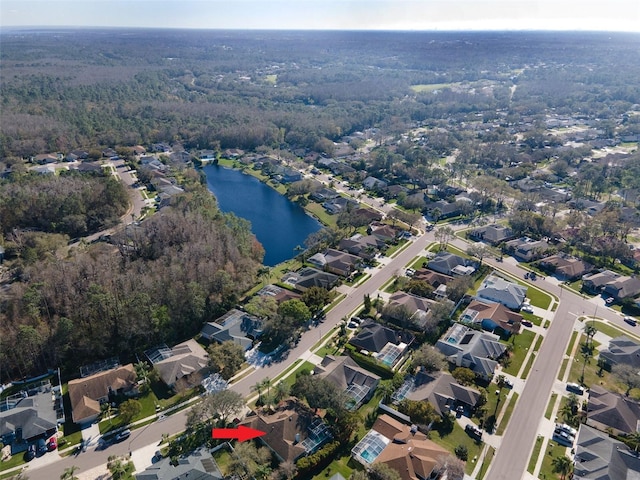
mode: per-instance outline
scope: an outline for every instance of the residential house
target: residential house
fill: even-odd
[[[276,413],[251,412],[239,425],[266,432],[264,436],[259,437],[259,441],[269,448],[281,462],[286,461],[293,462],[303,456],[312,454],[333,438],[327,425],[307,407],[296,400],[291,400],[278,406]]]
[[[502,225],[492,224],[473,229],[469,234],[470,238],[476,241],[483,241],[494,246],[513,238],[513,232],[509,227]]]
[[[48,154],[40,154],[36,155],[31,159],[33,163],[43,164],[54,163],[58,162],[60,158],[59,159],[58,154],[46,153]]]
[[[310,194],[309,198],[314,201],[320,203],[332,200],[340,196],[335,190],[328,188],[324,187]]]
[[[136,145],[132,147],[131,148],[131,149],[134,154],[134,155],[139,156],[144,155],[146,152],[146,148],[140,145]]]
[[[368,233],[381,240],[386,243],[390,243],[396,240],[398,233],[398,229],[390,225],[373,222],[368,229]]]
[[[384,181],[374,177],[370,176],[365,178],[362,183],[363,187],[367,190],[383,190],[387,188],[387,183]]]
[[[603,286],[603,294],[612,297],[617,301],[634,297],[640,294],[640,279],[636,277],[621,276]]]
[[[597,479],[624,480],[640,478],[640,456],[635,452],[630,450],[623,442],[612,438],[607,434],[587,425],[581,424],[578,433],[574,461],[573,480],[588,480]]]
[[[543,240],[535,240],[528,237],[523,237],[506,242],[507,251],[517,259],[521,261],[529,262],[541,258],[549,248],[549,244]]]
[[[352,457],[364,466],[381,463],[385,464],[397,472],[401,480],[430,480],[439,478],[441,472],[437,470],[441,457],[448,456],[449,452],[427,438],[425,434],[417,431],[417,427],[404,424],[384,413],[378,417],[372,428],[365,436],[352,450]]]
[[[604,270],[599,272],[589,274],[582,276],[582,289],[588,293],[593,294],[599,294],[607,283],[614,281],[620,277],[618,273],[608,270]]]
[[[340,196],[330,199],[329,199],[322,203],[323,208],[330,214],[338,214],[342,212],[342,211],[346,211],[350,208],[354,208],[358,205],[356,201]]]
[[[518,313],[511,311],[500,303],[484,301],[473,299],[460,317],[460,321],[464,323],[471,323],[479,325],[485,330],[494,331],[499,327],[510,334],[518,334],[520,330],[523,317]]]
[[[263,322],[259,318],[237,309],[233,309],[228,312],[214,321],[205,323],[201,331],[201,337],[209,341],[215,341],[221,343],[227,341],[232,341],[240,346],[245,350],[251,349],[254,340],[262,334]]]
[[[179,391],[185,388],[193,386],[200,383],[201,379],[199,375],[203,369],[207,367],[209,359],[206,351],[199,343],[191,339],[169,349],[165,347],[151,350],[145,353],[158,372],[161,380],[169,387]]]
[[[350,398],[351,402],[349,408],[353,410],[357,409],[360,405],[367,402],[373,395],[380,381],[380,377],[359,366],[350,356],[342,356],[326,355],[319,366],[315,367],[314,371],[314,375],[327,380],[334,384]]]
[[[464,258],[446,251],[441,251],[433,258],[428,262],[427,267],[430,269],[443,274],[451,276],[469,275],[476,270],[476,263],[469,259]]]
[[[428,212],[429,218],[435,221],[441,219],[453,217],[461,213],[461,207],[460,203],[456,202],[448,202],[445,200],[437,200],[439,201],[431,202],[427,203],[425,208]],[[439,214],[435,215],[436,210]]]
[[[64,422],[64,415],[62,411],[62,400],[59,391],[56,393],[49,383],[30,394],[25,391],[17,395],[3,399],[0,411],[0,441],[5,445],[11,445],[12,454],[26,449],[28,444],[41,438],[46,439],[57,433],[58,424]]]
[[[526,296],[527,291],[527,287],[511,282],[494,274],[490,274],[482,282],[477,292],[477,297],[499,303],[509,308],[516,310],[520,308]]]
[[[425,328],[425,327],[432,316],[432,307],[435,302],[431,300],[415,295],[401,291],[397,291],[390,296],[388,305],[402,307],[409,316],[409,319],[412,323],[421,328]],[[392,309],[391,318],[395,321],[403,321],[407,318],[395,318],[392,313],[397,311]]]
[[[400,401],[404,398],[415,401],[426,401],[432,405],[438,414],[442,416],[452,411],[461,405],[467,412],[472,412],[476,407],[481,395],[479,391],[473,388],[459,384],[451,374],[444,372],[427,373],[424,369],[420,369],[414,377],[410,377],[404,382],[407,384],[397,391],[392,398],[396,401]]]
[[[379,222],[383,220],[383,215],[377,211],[367,208],[360,207],[353,211],[352,215],[365,218],[370,222]]]
[[[599,202],[581,198],[579,199],[575,199],[568,202],[569,206],[574,209],[584,212],[592,216],[598,213],[603,210],[606,206],[604,202]]]
[[[339,283],[340,277],[332,273],[326,272],[310,267],[304,267],[296,272],[289,272],[283,277],[283,281],[288,284],[293,286],[297,290],[303,292],[314,286],[321,287],[330,290]]]
[[[350,238],[341,240],[338,245],[338,249],[345,251],[353,255],[355,255],[366,260],[370,260],[375,258],[376,254],[386,247],[386,243],[373,235],[368,235],[364,236],[360,234],[356,234]]]
[[[81,378],[68,381],[68,390],[72,411],[72,418],[75,423],[82,424],[87,424],[96,420],[101,412],[100,404],[114,399],[116,395],[134,396],[138,394],[136,373],[132,363],[109,370],[100,372]]]
[[[293,291],[273,284],[269,284],[264,287],[257,292],[256,295],[265,296],[269,296],[275,299],[277,304],[293,299],[300,299],[302,296],[298,293]]]
[[[407,350],[414,340],[414,336],[410,332],[397,331],[381,325],[372,320],[367,320],[362,323],[359,331],[349,341],[350,344],[356,347],[360,350],[368,352],[387,366],[393,366]]]
[[[386,194],[387,198],[396,198],[400,195],[403,194],[407,194],[409,193],[409,189],[402,185],[389,185],[387,188]]]
[[[180,480],[184,479],[203,480],[221,480],[224,478],[215,460],[207,448],[201,448],[188,455],[182,456],[177,459],[177,463],[173,462],[171,458],[163,458],[149,466],[144,471],[135,474],[136,480]]]
[[[355,255],[335,249],[328,249],[322,253],[318,253],[307,259],[307,262],[326,271],[345,277],[349,276],[359,268],[361,264],[361,258]]]
[[[416,270],[412,278],[418,280],[424,281],[436,289],[443,285],[445,286],[453,280],[453,277],[424,268],[421,268]]]
[[[589,391],[589,396],[587,410],[587,417],[586,424],[607,432],[611,429],[615,435],[626,435],[640,430],[640,403],[626,396],[606,390],[598,385],[592,385]]]
[[[601,350],[599,356],[612,366],[618,364],[623,364],[630,365],[635,368],[640,369],[640,344],[623,335],[610,339],[608,348]]]
[[[559,279],[565,281],[571,281],[581,278],[593,270],[594,266],[583,260],[561,253],[544,258],[539,261],[538,264],[540,268],[554,275]]]
[[[499,342],[499,336],[494,334],[475,330],[461,324],[454,324],[435,345],[445,356],[449,362],[459,367],[465,367],[471,369],[476,375],[487,380],[492,380],[499,359],[506,353],[506,346]]]

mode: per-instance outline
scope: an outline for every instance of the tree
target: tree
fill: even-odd
[[[434,470],[440,473],[441,475],[446,474],[447,480],[463,480],[465,472],[465,463],[458,457],[451,455],[442,455],[437,460]]]
[[[276,471],[273,472],[271,479],[274,480],[292,480],[296,477],[297,473],[297,468],[295,463],[287,460],[281,463]]]
[[[440,249],[445,251],[449,242],[454,236],[454,232],[451,227],[445,225],[437,228],[434,233],[435,237],[440,243]]]
[[[75,476],[75,472],[79,470],[78,466],[73,465],[73,466],[66,468],[60,477],[60,480],[78,480],[78,476]]]
[[[468,385],[472,384],[475,380],[476,376],[474,372],[468,368],[464,367],[458,367],[453,370],[452,375],[460,384],[464,385]]]
[[[413,422],[423,425],[428,425],[439,420],[440,417],[433,406],[429,403],[424,401],[414,401],[405,398],[399,403],[398,408],[399,411],[409,416]]]
[[[457,302],[464,297],[467,292],[473,285],[473,278],[468,275],[463,275],[454,278],[447,286],[447,290],[446,290],[448,299],[453,302]]]
[[[586,323],[583,330],[587,338],[587,342],[586,343],[588,347],[591,346],[594,337],[598,330],[597,329],[593,324],[594,323]]]
[[[613,375],[627,387],[626,394],[628,396],[633,388],[640,388],[640,375],[638,375],[637,369],[630,365],[620,363],[613,366],[611,371]]]
[[[111,478],[114,480],[124,480],[130,477],[133,472],[135,468],[134,464],[129,460],[119,456],[112,455],[108,457],[107,467],[111,474]]]
[[[468,457],[468,449],[464,444],[460,444],[455,447],[454,452],[457,458],[458,458],[463,461],[466,461]]]
[[[375,463],[369,467],[368,475],[370,480],[401,480],[400,474],[394,469],[388,465],[384,463]]]
[[[412,368],[423,367],[428,373],[439,371],[445,369],[447,365],[447,362],[443,354],[433,346],[425,343],[413,353]]]
[[[302,295],[301,299],[309,309],[312,312],[317,312],[323,308],[330,301],[331,297],[331,293],[326,289],[322,287],[314,286],[305,291]]]
[[[308,307],[303,301],[296,299],[292,299],[281,303],[278,309],[278,314],[284,319],[293,321],[294,325],[300,326],[311,317],[311,314]]]
[[[487,246],[481,243],[477,243],[470,245],[467,249],[467,254],[474,257],[479,259],[480,265],[482,267],[483,258],[491,254],[492,250]]]
[[[627,444],[628,444],[632,447],[635,452],[639,452],[638,451],[640,447],[640,432],[638,431],[634,431],[625,436],[625,440]]]
[[[570,458],[563,455],[555,458],[552,461],[553,472],[561,474],[561,480],[566,479],[568,475],[572,472],[573,468],[573,464]]]
[[[119,405],[119,416],[122,420],[123,424],[127,424],[137,415],[142,411],[142,407],[141,403],[137,400],[133,399],[129,399]]]
[[[278,305],[276,301],[272,296],[266,295],[254,295],[244,306],[245,311],[250,314],[265,320],[269,320],[276,317],[278,309]]]
[[[580,405],[580,401],[576,394],[571,393],[567,398],[567,400],[560,410],[560,412],[566,422],[571,425],[578,425],[577,419],[576,421]]]
[[[256,448],[255,444],[251,442],[236,442],[228,468],[230,474],[233,474],[241,478],[252,477],[264,479],[270,474],[271,454],[269,450],[265,447]]]
[[[343,392],[338,389],[335,384],[324,378],[318,378],[308,375],[298,376],[291,390],[292,395],[299,398],[304,398],[310,407],[314,409],[320,408],[338,410],[344,407],[346,403]]]
[[[205,396],[204,403],[210,416],[220,418],[221,424],[226,425],[228,418],[240,414],[245,405],[242,395],[232,390],[222,390]]]
[[[231,340],[220,343],[216,343],[208,347],[209,357],[209,365],[226,380],[228,380],[239,371],[245,361],[244,352],[244,348]]]

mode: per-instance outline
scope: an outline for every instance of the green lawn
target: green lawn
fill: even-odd
[[[564,374],[566,370],[569,359],[566,358],[562,361],[560,369],[557,376],[558,380],[562,380],[564,376]]]
[[[430,431],[429,435],[430,439],[452,453],[458,445],[466,445],[468,452],[468,459],[465,470],[467,474],[472,473],[475,464],[469,460],[481,454],[482,442],[477,442],[473,439],[456,423],[454,423],[454,428],[450,433],[442,432],[435,429]]]
[[[536,357],[535,353],[531,354],[533,355],[530,355],[527,361],[526,367],[524,369],[522,373],[521,378],[525,379],[528,378],[528,374],[530,371],[536,359]],[[535,352],[536,350],[533,351]]]
[[[521,311],[520,313],[522,316],[524,320],[526,320],[530,321],[537,326],[541,326],[542,321],[542,317],[536,316],[536,315],[524,312]]]
[[[534,473],[535,466],[537,462],[543,443],[543,436],[538,436],[535,443],[533,451],[528,464],[527,471],[532,474]]]
[[[502,435],[507,426],[516,404],[518,399],[518,394],[514,391],[508,402],[502,419],[496,433],[498,435]]]
[[[571,337],[571,338],[566,351],[565,353],[567,356],[571,355],[571,353],[573,350],[574,344],[577,337],[578,333],[577,331],[573,331]]]
[[[540,308],[547,309],[551,303],[552,297],[540,290],[532,286],[528,285],[527,294],[526,294],[529,299],[531,304]]]
[[[483,480],[485,474],[486,474],[495,454],[495,450],[493,447],[489,447],[483,460],[482,465],[478,473],[477,480]]]
[[[545,452],[544,453],[544,458],[538,478],[549,480],[560,480],[560,475],[553,472],[552,462],[554,458],[566,455],[567,447],[562,446],[553,441],[549,441]]]
[[[336,227],[337,223],[337,216],[329,214],[320,204],[314,202],[310,202],[305,206],[305,210],[313,214],[323,225],[327,226]]]
[[[513,339],[506,342],[502,342],[506,344],[509,343],[513,345],[513,350],[510,357],[510,364],[504,369],[505,373],[512,375],[517,375],[528,351],[534,339],[536,334],[529,330],[523,330],[520,334],[510,337]]]
[[[589,324],[593,324],[599,332],[601,332],[606,335],[612,338],[624,335],[628,337],[633,338],[640,340],[640,337],[639,337],[627,332],[625,332],[614,326],[610,324],[600,321],[589,321]]]
[[[558,394],[554,392],[552,394],[546,410],[545,413],[545,418],[550,419],[551,419],[551,415],[557,399]]]

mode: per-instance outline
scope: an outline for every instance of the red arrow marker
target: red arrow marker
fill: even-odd
[[[219,439],[236,439],[241,442],[255,438],[266,434],[266,432],[242,426],[240,426],[236,429],[216,428],[212,429],[212,438]]]

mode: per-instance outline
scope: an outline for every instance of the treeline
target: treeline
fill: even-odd
[[[0,306],[1,337],[0,356],[2,381],[40,372],[49,367],[61,366],[65,375],[76,376],[78,365],[116,356],[123,361],[131,360],[148,348],[164,342],[170,345],[190,337],[199,332],[203,321],[214,318],[236,304],[239,295],[255,282],[264,251],[250,231],[248,222],[220,212],[213,197],[201,186],[177,199],[173,205],[138,225],[133,225],[111,241],[116,244],[96,243],[86,251],[78,250],[72,258],[56,259],[23,269]]]
[[[0,233],[7,238],[16,229],[34,230],[42,232],[65,234],[72,238],[85,236],[115,225],[126,211],[129,204],[127,192],[121,183],[111,176],[69,172],[58,175],[39,175],[35,174],[20,176],[10,181],[0,182]]]

